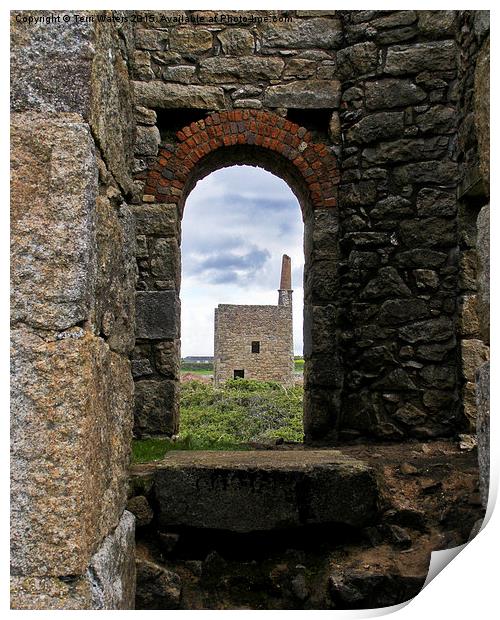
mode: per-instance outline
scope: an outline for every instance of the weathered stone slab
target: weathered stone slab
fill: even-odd
[[[314,385],[309,386],[306,383],[304,395],[304,431],[305,441],[324,440],[338,441],[338,429],[342,403],[341,402],[341,390],[322,387]]]
[[[408,268],[413,267],[437,267],[442,265],[445,261],[447,257],[445,253],[425,248],[416,248],[411,250],[405,251],[397,255],[396,260],[396,264],[400,267]]]
[[[183,83],[185,84],[196,83],[199,81],[196,75],[196,69],[194,66],[178,65],[180,66],[167,67],[163,70],[162,75],[163,79],[168,82],[169,81]]]
[[[164,291],[141,291],[136,293],[136,337],[150,339],[174,339],[179,337],[180,319],[180,303],[175,290],[168,290]]]
[[[376,276],[368,282],[366,286],[360,294],[360,299],[371,299],[386,298],[391,296],[398,297],[411,297],[411,292],[394,267],[387,266],[381,268]]]
[[[475,380],[477,369],[489,360],[489,347],[484,344],[481,340],[473,339],[462,339],[461,344],[462,372],[465,379],[470,382],[474,382]]]
[[[411,73],[418,73],[422,71],[446,71],[453,70],[456,65],[456,46],[454,41],[443,41],[396,46],[389,48],[386,59],[385,72],[394,75],[401,75]]]
[[[262,102],[258,99],[236,99],[233,104],[235,108],[244,108],[261,109],[262,107]]]
[[[55,609],[75,610],[80,609],[106,609],[111,610],[124,609],[134,609],[135,603],[135,536],[134,518],[129,512],[125,511],[114,531],[106,537],[92,558],[89,566],[84,575],[70,580],[62,580],[57,577],[23,577],[15,576],[11,577],[11,608],[36,610]]]
[[[40,16],[38,11],[14,11],[11,16],[11,82],[12,86],[11,99],[11,107],[12,111],[36,110],[42,112],[76,112],[88,118],[91,102],[90,79],[94,52],[94,24],[87,22],[82,23],[75,21],[72,11],[53,11],[52,14],[59,18],[61,23],[46,27],[42,25],[35,27],[27,21],[17,21],[16,16],[20,15],[26,18]],[[70,19],[67,23],[62,23],[63,15],[69,15]],[[71,86],[68,82],[68,77],[71,72]]]
[[[168,31],[164,30],[152,30],[144,28],[137,28],[135,35],[135,43],[137,48],[145,50],[156,51],[164,50],[167,45],[168,39]]]
[[[332,305],[320,306],[312,306],[307,304],[304,309],[304,355],[311,355],[312,352],[319,353],[332,353],[335,348],[335,326],[337,318],[336,308]]]
[[[229,28],[217,34],[224,53],[229,56],[240,56],[250,54],[254,51],[255,43],[253,34],[247,30],[242,28]]]
[[[105,336],[108,346],[113,350],[127,355],[132,350],[135,342],[135,287],[136,281],[135,234],[134,219],[130,210],[124,202],[118,209],[106,196],[98,196],[96,203],[96,249],[97,273],[94,287],[93,318],[97,331]]]
[[[129,512],[125,510],[115,530],[106,537],[92,558],[86,576],[92,588],[92,609],[126,610],[135,608],[135,583],[136,579],[135,562],[135,517]]]
[[[490,461],[490,363],[486,362],[479,370],[477,374],[476,385],[478,451],[481,499],[484,507],[488,504],[489,481]]]
[[[179,385],[177,380],[142,380],[135,383],[135,401],[134,434],[137,437],[157,435],[170,436],[178,432],[179,397]]]
[[[454,35],[456,26],[456,11],[430,10],[428,11],[418,11],[418,27],[421,32],[428,36],[443,36],[443,34]]]
[[[481,337],[486,343],[490,343],[490,239],[490,226],[489,222],[490,214],[490,207],[487,205],[481,209],[477,219],[477,244],[478,266],[478,279],[477,277],[478,291],[477,302],[480,326],[480,331]]]
[[[301,20],[293,20],[292,22],[278,23],[265,23],[261,25],[259,29],[262,37],[262,49],[275,48],[284,48],[303,49],[307,48],[334,49],[338,48],[342,41],[342,27],[340,21],[336,19],[332,19],[321,17],[315,19]]]
[[[166,83],[159,81],[152,81],[150,82],[133,82],[135,95],[137,104],[146,107],[163,109],[174,108],[225,109],[224,90],[220,87]]]
[[[304,238],[305,248],[305,254],[310,253],[313,260],[318,259],[333,259],[338,250],[339,223],[337,214],[334,210],[326,209],[320,209],[313,212],[311,224],[312,231],[309,235],[309,229],[308,222],[306,222],[306,233]]]
[[[133,186],[132,171],[135,131],[133,95],[128,68],[128,58],[132,56],[133,24],[129,22],[94,23],[93,43],[95,51],[92,61],[90,81],[87,86],[91,94],[89,120],[93,134],[108,168],[116,181],[125,193],[131,192]],[[73,55],[66,50],[67,70],[61,74],[60,78],[69,73],[73,74],[74,60]],[[73,81],[70,89],[64,86],[61,92],[75,89]],[[115,15],[119,17],[119,12]]]
[[[203,60],[199,63],[200,68],[199,73],[201,80],[210,84],[217,83],[226,83],[242,81],[246,81],[250,82],[263,80],[267,81],[279,78],[284,67],[284,61],[279,58],[255,57],[251,56],[242,58],[220,57],[214,57]]]
[[[480,335],[480,327],[477,302],[478,298],[477,295],[472,294],[470,295],[464,295],[459,306],[458,323],[457,327],[460,334],[465,337],[472,338],[478,338]]]
[[[456,223],[454,220],[435,217],[429,217],[431,218],[406,220],[400,223],[400,236],[402,241],[408,248],[443,247],[448,247],[456,245],[458,237],[456,227]]]
[[[157,115],[155,111],[141,106],[135,107],[134,117],[136,122],[140,123],[144,125],[155,125],[157,121]]]
[[[155,346],[155,366],[160,373],[166,377],[172,379],[178,379],[180,370],[180,340],[176,340],[174,341],[167,341],[159,343]]]
[[[456,181],[458,170],[457,164],[450,160],[442,159],[444,160],[426,161],[415,163],[411,163],[394,168],[394,181],[399,185],[406,185],[414,183],[419,183],[423,184],[430,183],[434,183],[444,185],[453,185]]]
[[[135,50],[133,56],[133,77],[140,80],[145,80],[154,79],[155,75],[151,67],[151,57],[149,52],[139,50]]]
[[[404,112],[382,112],[366,116],[348,130],[347,135],[348,140],[358,143],[367,143],[380,140],[399,137],[403,134],[404,128]]]
[[[352,79],[359,76],[373,72],[377,68],[378,62],[378,48],[373,42],[364,42],[339,50],[337,57],[337,71],[340,79]]]
[[[176,238],[155,238],[151,244],[151,274],[155,277],[163,281],[165,289],[180,289],[181,269],[180,249]]]
[[[158,151],[158,147],[161,141],[159,130],[156,126],[149,126],[145,127],[139,126],[136,133],[136,139],[134,151],[136,155],[153,157],[157,155]]]
[[[88,126],[78,114],[47,114],[26,113],[12,115],[11,146],[12,197],[11,204],[11,253],[12,295],[11,320],[47,329],[65,329],[89,318],[96,269],[95,258],[95,202],[97,194],[97,169],[92,137]]]
[[[426,99],[426,92],[409,80],[388,78],[366,83],[365,89],[366,99],[366,105],[369,110],[378,109],[391,108],[416,104]]]
[[[457,203],[454,191],[444,191],[440,189],[432,188],[424,188],[418,192],[417,201],[417,212],[419,217],[450,217],[455,215],[457,210]]]
[[[370,217],[373,219],[385,220],[402,219],[400,218],[411,216],[413,213],[411,202],[399,196],[389,196],[382,200],[378,201],[374,207],[370,212]]]
[[[119,522],[126,500],[126,485],[132,427],[133,383],[128,360],[112,352],[104,341],[79,328],[44,337],[26,328],[12,330],[11,509],[11,570],[14,575],[58,576],[83,574],[100,542]]]
[[[455,130],[457,121],[457,112],[452,106],[436,105],[422,113],[416,115],[415,122],[421,133],[433,133],[437,134],[446,133],[451,133]]]
[[[474,84],[475,112],[474,117],[477,135],[478,145],[479,165],[481,174],[483,178],[486,192],[489,196],[490,168],[490,48],[489,39],[481,49],[476,61],[475,80]]]
[[[382,142],[373,147],[365,148],[362,153],[362,159],[370,165],[380,165],[400,162],[431,159],[438,159],[446,155],[448,150],[448,138],[441,136],[428,138],[402,139],[389,142]]]
[[[419,322],[400,328],[399,333],[400,337],[410,343],[423,342],[442,341],[447,340],[454,335],[453,324],[451,320],[445,317],[428,320]]]
[[[248,532],[324,524],[344,524],[359,527],[369,523],[376,517],[377,485],[373,471],[363,462],[346,457],[340,451],[270,452],[221,452],[171,453],[154,468],[154,490],[158,508],[159,526],[166,528],[182,526]]]
[[[341,85],[339,81],[335,80],[300,80],[268,87],[266,90],[263,102],[265,106],[272,107],[305,108],[334,108],[339,107],[341,91]]]
[[[177,208],[175,204],[153,204],[134,205],[130,207],[135,219],[136,231],[138,235],[155,235],[163,237],[174,237],[178,234],[179,226],[178,221]]]
[[[205,52],[212,48],[212,35],[211,31],[203,28],[181,27],[176,27],[171,30],[170,37],[170,50],[183,54],[195,54]]]
[[[417,18],[417,12],[409,10],[407,11],[395,11],[373,20],[370,22],[374,27],[380,29],[387,29],[405,26],[412,24]]]

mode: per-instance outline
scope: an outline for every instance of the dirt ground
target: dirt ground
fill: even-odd
[[[386,606],[405,601],[418,594],[426,578],[432,550],[456,547],[468,541],[473,526],[484,516],[479,494],[476,448],[460,449],[458,440],[440,440],[428,442],[378,443],[341,446],[342,453],[366,462],[376,470],[379,487],[379,515],[377,523],[360,531],[336,527],[273,533],[259,537],[210,531],[158,532],[153,519],[149,525],[138,529],[138,566],[155,563],[174,577],[178,587],[151,597],[151,584],[146,579],[138,585],[137,608],[222,609],[350,609]],[[281,450],[309,450],[304,445],[274,445],[277,459]],[[165,547],[165,539],[176,542]]]

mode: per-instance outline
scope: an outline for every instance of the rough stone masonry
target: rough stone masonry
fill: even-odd
[[[476,380],[484,492],[487,487],[489,272],[488,256],[489,144],[489,14],[483,11],[405,11],[257,11],[252,22],[229,10],[235,21],[216,22],[214,11],[160,11],[151,20],[134,23],[131,12],[79,12],[89,19],[46,23],[23,19],[41,13],[13,12],[11,32],[12,128],[12,606],[18,608],[130,608],[133,604],[133,520],[123,511],[134,407],[136,435],[170,435],[178,431],[181,225],[185,199],[198,179],[221,167],[241,163],[261,166],[285,179],[299,199],[304,219],[305,439],[338,443],[357,436],[384,439],[431,438],[474,429]]]

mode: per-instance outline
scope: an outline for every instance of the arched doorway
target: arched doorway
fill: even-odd
[[[337,288],[337,239],[338,231],[337,196],[338,172],[335,158],[324,144],[314,142],[310,133],[304,128],[274,114],[252,110],[239,110],[212,114],[177,131],[177,143],[160,149],[157,160],[147,174],[142,207],[136,214],[141,241],[149,247],[168,246],[165,256],[171,263],[172,269],[166,268],[168,278],[159,281],[153,273],[144,273],[137,296],[137,338],[149,359],[152,372],[149,378],[138,376],[136,384],[136,431],[137,435],[156,434],[172,434],[177,432],[179,411],[178,402],[180,346],[180,229],[186,198],[199,180],[218,169],[239,164],[259,166],[283,179],[295,194],[300,204],[304,226],[304,344],[305,372],[304,425],[306,439],[335,438],[339,420],[341,376],[337,354],[336,299]]]

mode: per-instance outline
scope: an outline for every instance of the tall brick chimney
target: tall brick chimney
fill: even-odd
[[[291,287],[291,260],[288,255],[284,254],[282,258],[282,265],[280,285],[279,291],[278,306],[292,306],[292,295],[293,291]]]

